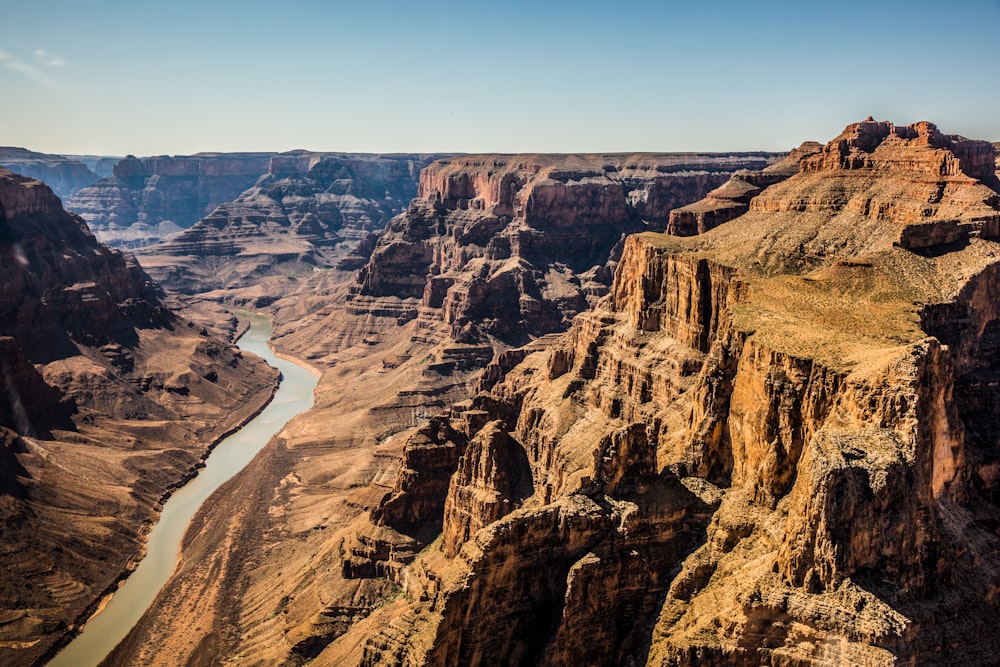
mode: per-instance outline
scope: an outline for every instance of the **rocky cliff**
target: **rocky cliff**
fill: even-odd
[[[44,181],[58,196],[64,199],[71,197],[75,193],[99,180],[100,176],[93,172],[84,161],[64,156],[39,153],[16,147],[0,147],[0,166],[13,172]]]
[[[168,491],[192,473],[215,439],[251,417],[270,397],[277,373],[163,307],[156,286],[131,258],[99,244],[80,218],[64,211],[60,201],[44,183],[0,169],[0,512],[3,534],[0,564],[6,574],[0,581],[0,663],[12,665],[34,664],[64,634],[78,624],[121,575],[133,567],[142,545],[142,536]]]
[[[568,155],[472,156],[440,160],[422,172],[419,193],[404,215],[393,220],[374,248],[370,262],[363,268],[353,291],[356,308],[384,309],[390,302],[415,316],[418,307],[438,310],[458,341],[480,342],[492,337],[513,345],[567,327],[570,319],[607,291],[623,237],[646,229],[664,230],[672,210],[700,198],[741,169],[763,169],[777,158],[766,154],[655,154]]]
[[[434,432],[457,435],[414,437],[393,490],[374,513],[379,548],[352,551],[352,576],[388,575],[405,593],[328,643],[314,664],[795,664],[993,664],[999,645],[991,629],[999,616],[1000,552],[998,493],[1000,454],[995,406],[1000,379],[995,298],[1000,276],[1000,190],[992,145],[941,133],[929,122],[903,127],[870,120],[850,126],[836,139],[801,159],[799,173],[761,190],[745,214],[704,234],[684,238],[651,233],[628,237],[607,299],[575,320],[571,330],[488,368],[475,399],[439,419]],[[414,516],[442,529],[440,538],[428,543],[410,524]],[[440,476],[450,470],[449,486],[442,502]]]
[[[161,156],[145,158],[127,157],[117,162],[110,177],[99,180],[66,200],[66,206],[84,219],[102,242],[123,247],[138,247],[152,243],[188,228],[223,202],[229,201],[254,184],[268,169],[272,153],[202,153],[190,156]]]
[[[671,211],[666,231],[671,235],[684,236],[700,234],[742,215],[749,210],[750,201],[765,188],[782,181],[797,173],[802,159],[819,151],[823,147],[815,142],[805,142],[799,148],[792,150],[786,158],[761,170],[739,170],[726,183],[708,193],[704,199]]]
[[[122,159],[121,156],[83,155],[78,155],[69,154],[62,156],[68,159],[83,163],[95,174],[100,178],[107,178],[113,176],[114,166]]]
[[[497,456],[517,469],[494,477],[483,489],[472,480],[455,491],[499,515],[529,490],[523,459],[509,440],[466,436],[485,424],[472,409],[450,424],[426,418],[467,396],[482,368],[501,350],[487,372],[494,380],[550,338],[544,335],[527,348],[507,349],[512,343],[496,336],[512,313],[535,336],[553,326],[568,326],[570,316],[610,288],[612,256],[627,228],[665,228],[671,207],[689,203],[728,179],[736,169],[764,167],[782,156],[763,154],[677,155],[447,157],[424,170],[420,196],[373,244],[354,254],[366,267],[359,276],[337,268],[285,280],[276,287],[299,286],[274,301],[277,347],[323,370],[313,411],[300,417],[196,520],[174,579],[113,658],[122,663],[163,664],[244,655],[269,663],[311,660],[353,625],[376,627],[388,599],[404,600],[394,579],[441,530],[453,470],[469,445],[484,452],[466,467],[471,479]],[[501,279],[483,289],[474,319],[468,307],[458,305],[461,291],[436,280],[435,267],[447,268],[446,278],[469,282],[511,265],[526,276],[511,288],[517,304],[522,282],[545,286],[548,302],[567,306],[552,318],[533,320],[514,307]],[[455,539],[485,522],[453,503],[448,516],[465,517]],[[485,256],[494,236],[513,241],[511,255],[498,261]],[[471,327],[456,327],[444,308],[450,293],[455,302],[451,312],[468,314]],[[428,262],[411,273],[406,254],[411,251]],[[427,290],[443,287],[439,305],[423,301]],[[599,276],[581,290],[575,269]],[[497,228],[503,205],[511,206],[510,220]],[[230,290],[206,296],[233,298]],[[504,195],[496,186],[511,185]]]
[[[436,156],[422,155],[377,155],[314,153],[299,151],[271,157],[266,174],[253,186],[232,200],[219,206],[192,227],[169,242],[144,249],[139,258],[150,273],[169,288],[191,294],[223,289],[234,290],[259,285],[263,279],[303,275],[340,266],[371,232],[378,231],[416,194],[419,171]],[[260,292],[270,292],[272,301],[288,291],[289,285],[275,284]]]

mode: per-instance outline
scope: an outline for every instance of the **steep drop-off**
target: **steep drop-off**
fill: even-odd
[[[141,551],[142,535],[167,492],[191,473],[216,439],[244,422],[267,402],[277,379],[275,371],[164,308],[149,277],[126,255],[98,244],[81,219],[64,211],[58,198],[43,183],[0,169],[0,512],[3,539],[0,548],[0,664],[31,665],[91,609],[119,576],[127,572]]]
[[[120,247],[139,247],[151,244],[188,228],[223,202],[229,201],[254,184],[260,176],[266,173],[273,153],[200,153],[192,156],[127,157],[115,163],[112,175],[84,188],[65,201],[66,207],[83,217],[101,242]]]
[[[353,551],[352,577],[388,576],[404,592],[326,646],[313,664],[792,665],[995,664],[1000,581],[998,484],[1000,464],[998,318],[996,295],[1000,290],[1000,190],[992,145],[943,134],[927,122],[905,127],[870,120],[855,125],[801,162],[801,171],[752,198],[747,213],[700,236],[684,238],[647,233],[628,238],[610,295],[562,336],[549,338],[486,371],[476,398],[437,419],[433,431],[411,437],[394,487],[372,514],[371,549]]]

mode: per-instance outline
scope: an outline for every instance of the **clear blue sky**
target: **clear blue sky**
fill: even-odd
[[[787,149],[809,139],[828,141],[847,124],[870,115],[898,123],[931,120],[947,132],[1000,141],[1000,0],[797,2],[602,0],[547,1],[397,0],[246,2],[112,0],[0,0],[0,143],[47,152],[118,154],[182,154],[205,150],[276,150],[536,152]]]

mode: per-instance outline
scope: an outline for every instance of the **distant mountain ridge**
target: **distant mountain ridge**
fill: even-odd
[[[161,283],[174,290],[190,293],[245,287],[259,283],[262,278],[306,273],[338,266],[369,233],[381,231],[391,218],[403,211],[416,194],[421,170],[440,155],[426,154],[389,154],[321,153],[294,151],[270,157],[266,173],[238,197],[223,203],[190,228],[165,243],[141,249],[138,254],[144,267]],[[367,257],[355,259],[362,265]]]
[[[151,244],[188,228],[220,204],[234,198],[254,184],[261,175],[267,173],[273,153],[200,153],[192,156],[160,156],[140,158],[130,155],[117,162],[110,177],[102,179],[79,191],[66,201],[67,208],[79,214],[88,224],[100,241],[119,247],[136,247]]]
[[[85,187],[99,180],[100,176],[89,168],[85,161],[72,157],[40,153],[17,147],[0,147],[0,167],[6,168],[15,173],[42,180],[62,199],[66,199]]]

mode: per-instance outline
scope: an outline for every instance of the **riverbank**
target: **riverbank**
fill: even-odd
[[[276,356],[269,346],[271,324],[262,316],[254,316],[248,333],[237,343],[242,350],[256,354],[281,371],[283,379],[265,408],[239,430],[218,442],[192,481],[172,493],[163,507],[159,520],[149,532],[145,556],[131,574],[123,573],[124,583],[117,589],[103,610],[91,616],[81,632],[60,651],[50,663],[53,667],[98,664],[128,632],[145,611],[174,569],[181,541],[194,514],[215,490],[243,468],[293,416],[311,407],[317,379],[315,370],[294,360]]]

